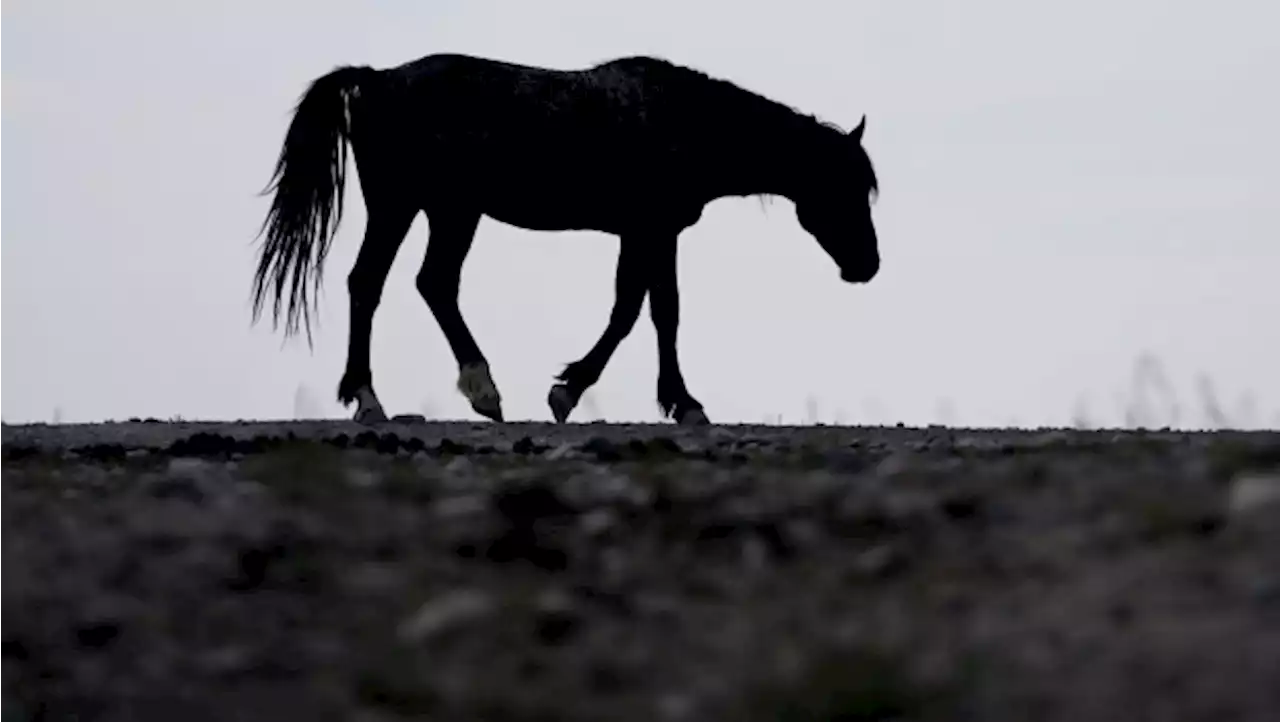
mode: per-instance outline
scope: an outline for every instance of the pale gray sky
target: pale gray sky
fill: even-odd
[[[1265,89],[1280,69],[1280,7],[1273,2],[1089,1],[1053,4],[1002,0],[837,3],[666,0],[631,4],[587,0],[340,3],[319,0],[195,3],[15,0],[3,6],[3,419],[10,422],[182,415],[187,418],[288,418],[299,387],[323,416],[347,415],[333,397],[344,363],[347,327],[346,279],[366,220],[357,183],[348,188],[348,211],[329,262],[316,350],[248,322],[253,239],[270,201],[256,194],[268,180],[294,101],[310,80],[339,64],[393,65],[433,52],[452,51],[568,68],[629,54],[655,54],[700,68],[848,127],[867,113],[866,143],[883,183],[875,213],[884,266],[868,287],[850,287],[796,221],[789,201],[719,200],[682,239],[682,366],[690,389],[716,421],[802,420],[813,410],[822,421],[1066,424],[1081,407],[1098,423],[1121,424],[1138,356],[1153,353],[1182,405],[1179,424],[1204,423],[1196,377],[1211,377],[1220,403],[1239,425],[1280,425],[1280,98]],[[464,274],[462,309],[493,367],[509,419],[549,419],[544,397],[556,371],[585,353],[604,328],[611,301],[616,239],[593,233],[536,234],[484,220]],[[399,255],[375,324],[372,361],[377,390],[389,413],[420,411],[424,400],[440,416],[476,417],[453,387],[457,371],[446,342],[412,285],[427,239],[421,217]],[[612,419],[657,420],[655,338],[646,312],[591,394],[596,411]],[[718,258],[737,256],[732,274],[717,271]]]

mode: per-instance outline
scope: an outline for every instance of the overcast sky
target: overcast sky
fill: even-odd
[[[257,194],[267,182],[294,103],[309,81],[339,64],[395,65],[433,52],[461,52],[568,69],[642,52],[686,63],[848,127],[868,115],[865,141],[883,185],[874,214],[881,241],[882,273],[867,287],[843,285],[832,262],[798,225],[788,200],[722,199],[681,237],[683,375],[713,420],[1063,425],[1082,415],[1095,424],[1146,423],[1203,426],[1215,415],[1239,426],[1280,426],[1280,96],[1266,89],[1280,69],[1280,6],[1272,2],[1089,1],[1050,4],[1015,0],[956,2],[551,1],[209,2],[13,0],[3,5],[3,419],[80,421],[139,416],[236,419],[348,414],[334,399],[348,340],[345,282],[366,220],[357,182],[347,188],[348,210],[328,263],[316,349],[248,322],[255,234],[270,202]],[[491,363],[509,419],[550,419],[544,396],[556,372],[588,351],[609,318],[617,240],[597,233],[531,233],[485,219],[464,272],[461,309]],[[457,365],[413,283],[426,243],[426,219],[419,218],[401,250],[375,323],[372,357],[376,388],[388,412],[476,418],[454,387]],[[656,347],[647,311],[574,418],[656,420]],[[1140,395],[1141,368],[1149,392],[1163,378],[1178,403]],[[1206,412],[1205,379],[1219,408]]]

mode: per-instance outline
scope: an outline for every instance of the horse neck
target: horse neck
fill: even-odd
[[[744,122],[732,133],[725,133],[717,144],[714,184],[720,196],[778,195],[795,201],[798,192],[815,173],[814,168],[825,146],[823,142],[831,131],[810,118],[794,114],[779,114],[752,122]]]

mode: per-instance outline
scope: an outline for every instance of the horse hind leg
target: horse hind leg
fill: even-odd
[[[647,287],[647,272],[643,256],[644,246],[642,239],[623,237],[621,241],[615,281],[615,300],[607,327],[597,342],[583,358],[567,365],[548,394],[548,404],[557,423],[564,423],[586,390],[597,382],[612,355],[625,337],[629,335],[640,315]]]
[[[359,423],[370,424],[386,422],[387,416],[373,388],[370,360],[372,321],[380,301],[386,279],[398,250],[416,214],[416,209],[409,207],[375,205],[369,209],[365,235],[355,263],[347,279],[350,304],[349,344],[345,372],[339,384],[337,394],[339,401],[348,406],[354,401],[358,404],[353,418]]]
[[[459,368],[457,387],[477,414],[501,423],[504,419],[501,405],[501,396],[492,378],[488,362],[479,348],[461,314],[458,303],[462,267],[472,245],[480,214],[456,209],[432,208],[427,211],[431,228],[425,257],[416,281],[419,292],[436,319],[450,346]]]

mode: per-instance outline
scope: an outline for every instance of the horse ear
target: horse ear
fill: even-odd
[[[854,129],[849,132],[849,137],[855,141],[860,142],[865,130],[866,122],[866,117],[864,113],[859,123]]]

